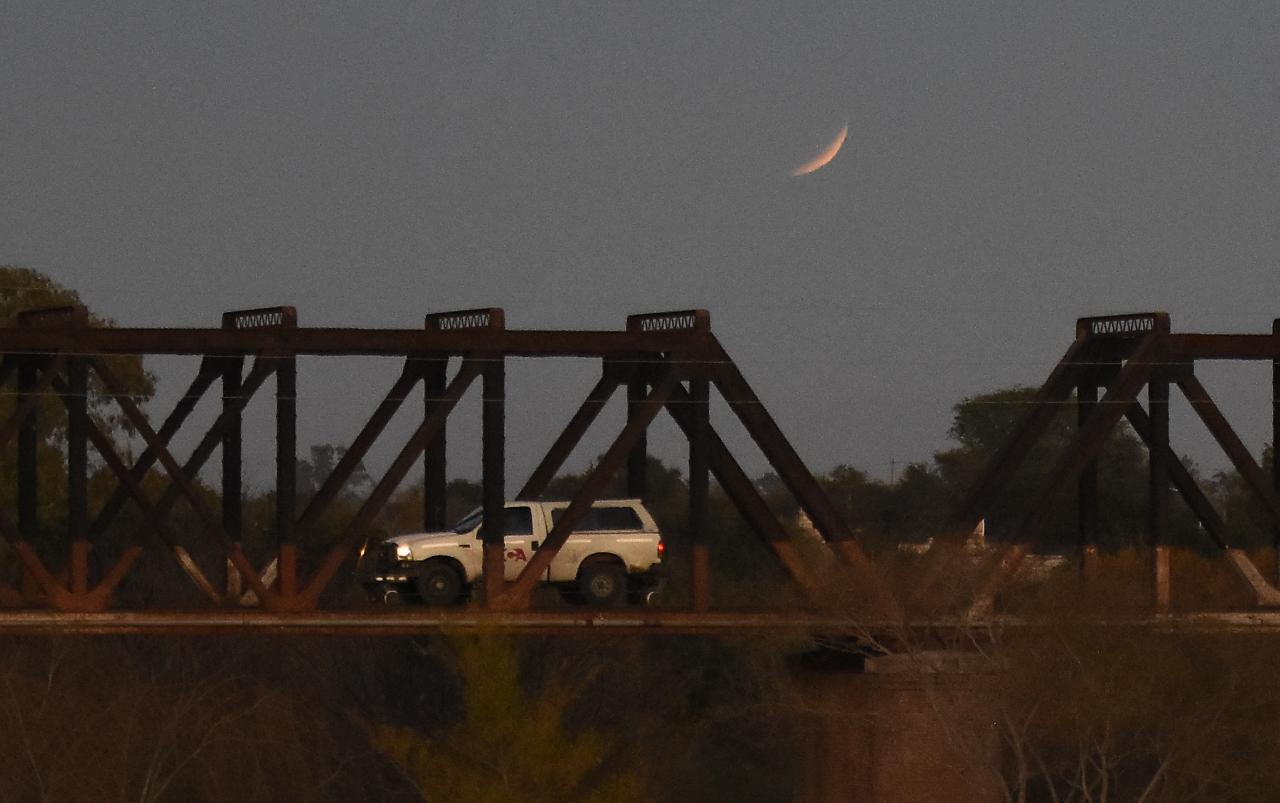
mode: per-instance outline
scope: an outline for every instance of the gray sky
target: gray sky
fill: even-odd
[[[1267,331],[1279,310],[1280,6],[1270,3],[891,3],[692,4],[182,3],[4,3],[0,37],[0,262],[31,266],[80,291],[91,306],[127,325],[213,325],[224,308],[294,303],[304,325],[418,326],[428,310],[502,305],[512,327],[616,328],[629,312],[707,306],[718,334],[812,468],[849,462],[886,477],[890,460],[922,459],[944,444],[952,404],[964,395],[1043,378],[1069,342],[1075,316],[1151,308],[1169,310],[1176,330]],[[596,368],[519,366],[508,379],[511,474],[518,483],[590,384]],[[392,379],[394,365],[331,367],[303,365],[301,442],[348,441]],[[1268,435],[1269,368],[1229,366],[1201,372],[1256,453]],[[1212,469],[1223,464],[1183,407],[1174,413],[1174,444]],[[849,123],[848,142],[833,163],[807,178],[786,175]],[[456,473],[476,473],[478,427],[460,421],[454,431]],[[163,363],[165,388],[175,393],[191,371]],[[659,436],[659,452],[677,458],[671,437]],[[599,438],[583,446],[582,460],[604,445]]]

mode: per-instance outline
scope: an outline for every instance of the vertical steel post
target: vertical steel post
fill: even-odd
[[[18,434],[17,475],[18,509],[18,528],[23,538],[34,541],[38,527],[38,478],[37,463],[38,441],[38,417],[37,408],[33,407],[21,422]],[[29,356],[20,358],[17,405],[22,406],[34,390],[38,380],[38,359]]]
[[[1273,419],[1272,446],[1272,475],[1273,487],[1280,496],[1280,359],[1272,359],[1272,415]],[[1276,582],[1280,585],[1280,525],[1275,525],[1273,529],[1273,544],[1276,560]],[[1272,334],[1280,338],[1280,318],[1273,320]]]
[[[689,393],[692,405],[693,419],[689,440],[689,509],[690,521],[692,606],[695,611],[707,611],[710,605],[710,579],[707,534],[709,519],[709,381],[703,373],[690,380]]]
[[[1171,603],[1169,553],[1166,543],[1169,519],[1169,392],[1168,371],[1158,367],[1148,385],[1151,431],[1151,447],[1149,451],[1149,500],[1148,533],[1152,550],[1155,609],[1160,613],[1168,613]]]
[[[1098,493],[1099,489],[1099,462],[1096,457],[1089,461],[1078,482],[1077,502],[1078,512],[1078,548],[1081,577],[1090,577],[1096,567],[1098,550],[1097,542],[1099,515]],[[1098,388],[1094,370],[1085,370],[1077,387],[1077,428],[1081,431],[1097,406]]]
[[[297,489],[296,484],[297,453],[296,434],[296,357],[291,355],[280,360],[276,372],[276,436],[277,444],[276,486],[277,490],[276,523],[278,551],[278,587],[281,596],[290,597],[297,593],[296,559],[297,553],[295,530]]]
[[[88,592],[88,567],[89,543],[87,539],[88,523],[88,416],[87,410],[88,376],[87,365],[83,359],[71,359],[68,364],[69,381],[65,401],[68,417],[67,442],[68,466],[68,533],[71,550],[69,572],[71,593],[83,595]]]
[[[1096,568],[1098,552],[1097,542],[1099,519],[1098,493],[1099,489],[1098,458],[1089,461],[1077,483],[1077,511],[1079,572],[1082,579],[1090,577]],[[1099,396],[1099,378],[1102,372],[1095,366],[1087,364],[1076,369],[1077,383],[1077,432],[1083,431],[1090,416],[1096,409]],[[1080,348],[1075,349],[1073,359],[1077,359],[1097,349],[1087,350],[1082,346],[1091,334],[1088,322],[1080,318],[1076,325],[1076,343]]]
[[[424,475],[423,498],[423,526],[426,531],[439,531],[447,528],[447,472],[446,427],[441,425],[439,434],[427,444],[423,457]],[[444,355],[424,361],[424,418],[429,417],[445,391],[448,360]]]
[[[626,476],[627,497],[643,499],[647,492],[647,433],[641,433],[635,446],[628,454]],[[640,407],[648,394],[648,372],[642,368],[633,373],[627,384],[627,418],[630,422],[635,418]]]
[[[222,527],[232,542],[241,542],[243,522],[242,505],[243,479],[242,458],[242,414],[239,399],[242,392],[243,356],[224,358],[222,374],[222,397],[223,413],[227,422],[222,435],[221,499]],[[240,575],[228,558],[223,558],[220,587],[229,599],[239,599],[241,591]]]
[[[495,607],[505,587],[504,569],[505,479],[505,359],[496,353],[485,356],[487,362],[483,371],[482,406],[482,441],[483,569],[486,607]]]
[[[22,420],[18,434],[17,461],[18,526],[20,537],[30,542],[35,542],[39,539],[38,490],[38,407],[32,406],[29,413]],[[19,357],[17,405],[22,406],[37,388],[39,360],[31,356]],[[24,597],[30,599],[37,594],[36,580],[24,564],[21,574],[21,589]]]

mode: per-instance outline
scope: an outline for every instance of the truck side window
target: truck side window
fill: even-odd
[[[602,507],[591,509],[580,519],[574,530],[580,532],[626,530],[642,530],[643,526],[637,514],[631,507]],[[552,511],[553,524],[558,523],[567,508],[557,508]]]
[[[504,535],[508,536],[517,535],[531,535],[533,531],[531,508],[526,506],[505,507],[504,530]]]
[[[613,507],[611,508],[600,508],[594,511],[597,515],[597,523],[598,529],[605,530],[642,530],[643,526],[637,514],[631,507]]]

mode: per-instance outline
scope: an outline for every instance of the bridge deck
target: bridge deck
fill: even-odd
[[[688,635],[811,634],[835,637],[924,635],[955,636],[967,633],[997,633],[1045,626],[1035,620],[1001,615],[974,621],[958,618],[919,620],[904,624],[819,614],[758,612],[616,611],[502,613],[405,609],[392,611],[279,613],[266,611],[219,610],[176,612],[124,611],[98,613],[73,613],[49,611],[16,611],[0,613],[0,635],[192,635],[373,636],[424,635],[475,632],[540,635],[619,636]],[[1101,626],[1145,628],[1175,632],[1280,634],[1280,611],[1197,613],[1139,616],[1098,621]]]

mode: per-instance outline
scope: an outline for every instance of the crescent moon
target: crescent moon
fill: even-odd
[[[796,167],[790,172],[790,176],[795,177],[806,175],[815,172],[832,161],[842,148],[848,133],[848,125],[846,124],[837,135],[834,140],[820,151],[810,160]]]

